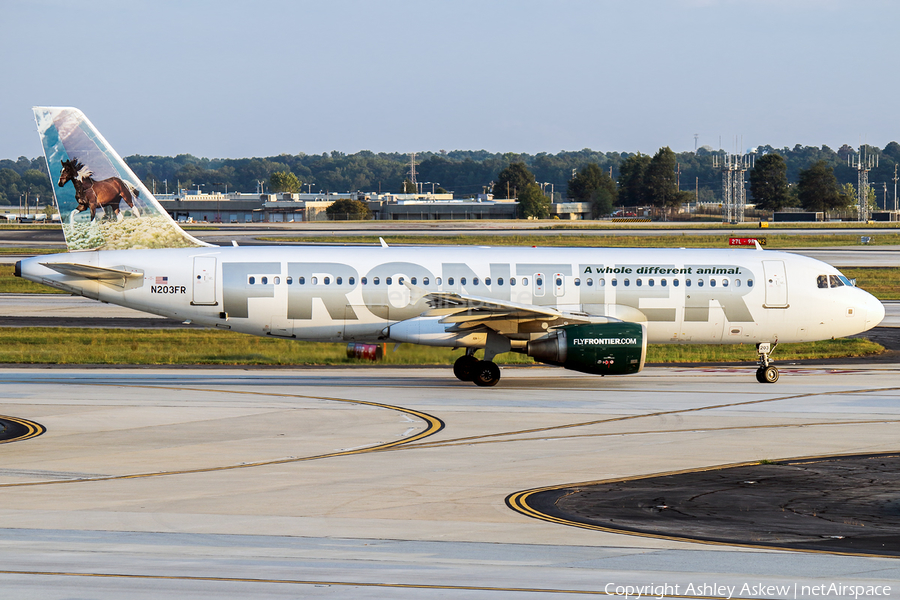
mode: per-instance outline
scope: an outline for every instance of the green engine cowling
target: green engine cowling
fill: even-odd
[[[561,366],[567,369],[594,374],[607,375],[615,375],[637,373],[643,369],[647,346],[644,326],[638,323],[626,322],[566,326],[555,329],[549,336],[527,343],[526,354],[539,362]]]

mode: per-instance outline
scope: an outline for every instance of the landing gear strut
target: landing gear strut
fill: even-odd
[[[478,360],[474,355],[474,350],[468,349],[465,355],[459,357],[455,362],[453,368],[454,375],[461,381],[472,382],[481,387],[491,387],[496,385],[499,381],[501,376],[499,367],[492,360]]]
[[[776,347],[778,343],[757,343],[758,359],[759,366],[756,372],[756,378],[759,383],[776,383],[779,377],[779,372],[777,368],[770,364],[769,355]]]

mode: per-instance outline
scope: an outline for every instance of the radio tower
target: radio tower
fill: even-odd
[[[417,185],[416,175],[416,164],[415,159],[416,153],[410,153],[411,158],[410,163],[410,169],[409,174],[411,183],[415,186],[418,191]]]
[[[868,146],[862,145],[856,157],[848,156],[848,165],[857,169],[858,173],[857,199],[858,203],[858,221],[866,223],[869,219],[868,192],[869,192],[868,173],[872,168],[878,166],[878,156],[872,156],[866,152]]]
[[[743,223],[746,203],[746,192],[744,184],[745,171],[752,167],[754,155],[750,154],[739,155],[735,154],[727,154],[723,156],[713,155],[713,168],[722,168],[723,200],[723,220],[730,223]]]

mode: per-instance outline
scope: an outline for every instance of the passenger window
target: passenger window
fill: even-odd
[[[337,285],[342,285],[343,279],[342,281],[342,277],[336,277],[335,281]]]
[[[840,278],[834,275],[831,275],[830,278],[831,283],[831,287],[840,287],[844,285],[844,284],[840,279]]]
[[[723,278],[722,281],[722,287],[728,287],[729,285],[729,281],[727,278]]]
[[[629,285],[630,287],[630,279],[626,279],[628,278],[624,279],[624,286],[628,287]]]
[[[617,287],[618,283],[617,279],[614,278],[611,282],[613,287]]]
[[[602,278],[598,280],[598,286],[603,287],[605,287],[606,282],[605,279],[606,278]]]
[[[685,282],[686,287],[691,287],[692,285],[692,280],[690,279],[686,279]]]
[[[515,286],[516,284],[516,280],[515,278],[511,278],[510,281],[510,286]]]
[[[454,279],[453,277],[449,277],[448,280],[448,285],[453,286],[454,284]]]
[[[555,283],[557,287],[563,286],[562,285],[562,279],[560,278],[556,278],[556,283]]]
[[[386,280],[385,279],[387,285],[392,285],[392,277],[387,277]]]
[[[712,287],[716,287],[717,283],[717,282],[715,279],[711,278],[709,282],[711,288]]]
[[[504,281],[503,278],[498,278],[497,283],[498,286],[502,286]]]
[[[829,287],[828,282],[828,276],[824,275],[819,275],[817,278],[817,284],[818,288],[822,289],[826,289]]]
[[[480,280],[476,277],[474,278],[473,279],[473,286],[477,286],[479,281]]]
[[[416,285],[417,283],[417,278],[415,277],[411,277],[410,282],[412,285]]]
[[[662,287],[666,287],[667,285],[667,280],[662,278],[660,283]]]
[[[423,279],[423,285],[428,286],[429,284],[429,279],[430,278],[426,277],[424,278]]]
[[[489,286],[491,285],[491,280],[489,277],[484,279],[484,285]]]
[[[698,287],[703,287],[704,285],[704,281],[701,277],[701,279],[698,279],[697,284]]]
[[[323,278],[323,281],[325,285],[330,285],[331,281],[331,277],[327,276]]]
[[[367,285],[368,282],[367,277],[362,277],[361,280],[361,284],[363,285]]]
[[[318,282],[317,277],[311,277],[311,283],[312,285],[316,285]]]
[[[248,283],[251,285],[255,284],[255,277],[251,276],[250,276],[248,280]]]
[[[373,280],[373,284],[375,285],[379,285],[380,283],[380,278],[378,277],[374,277]]]
[[[298,284],[303,285],[305,284],[305,277],[299,277],[298,280]]]
[[[355,286],[355,277],[350,277],[348,280],[349,285],[353,286],[354,284]]]
[[[641,278],[639,278],[636,280],[636,284],[638,287],[642,286],[642,282],[643,283]]]
[[[753,287],[753,281],[752,279],[748,279],[747,282],[747,287]]]
[[[537,277],[539,278],[536,278],[536,285],[538,286],[542,286],[543,284],[543,280],[541,277]]]
[[[673,281],[673,286],[675,287],[679,287],[680,283],[680,280],[676,279],[674,280]]]
[[[290,276],[286,278],[286,283],[287,285],[291,285],[293,282],[292,276],[291,278]]]
[[[578,287],[581,285],[581,281],[580,278],[575,278],[574,283],[575,286]]]
[[[440,277],[436,277],[435,282],[437,286],[440,286],[442,283],[442,278]]]
[[[741,281],[740,279],[736,279],[734,283],[735,287],[740,287],[741,285]]]
[[[261,278],[261,283],[265,285],[266,284],[268,284],[268,278],[264,276],[264,277]]]
[[[465,286],[467,281],[465,277],[461,277],[463,278],[460,278],[460,285]]]
[[[527,286],[528,284],[528,279],[527,277],[523,277],[522,280],[522,285]]]

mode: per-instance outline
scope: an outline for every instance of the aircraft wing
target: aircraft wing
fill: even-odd
[[[523,324],[536,325],[540,330],[565,325],[614,322],[620,319],[584,313],[561,311],[553,307],[519,303],[450,292],[429,292],[405,283],[413,291],[415,300],[424,299],[431,308],[420,315],[426,317],[441,317],[441,323],[455,323],[455,330],[471,329],[478,327],[487,327],[501,334],[520,332]]]

